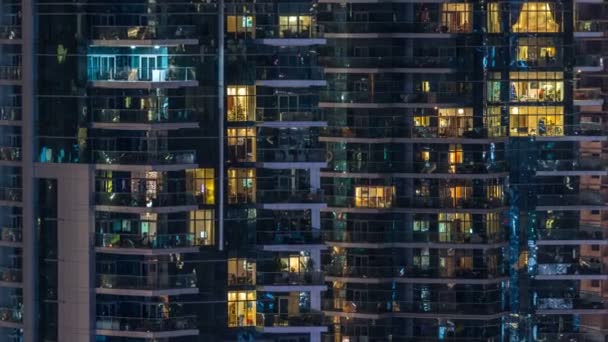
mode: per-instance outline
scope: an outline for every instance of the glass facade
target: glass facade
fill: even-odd
[[[605,216],[608,211],[604,180],[608,180],[605,147],[607,28],[608,4],[594,0],[516,2],[512,1],[208,0],[108,0],[104,1],[0,0],[0,341],[180,342],[195,341],[346,342],[389,341],[604,341],[607,337]]]

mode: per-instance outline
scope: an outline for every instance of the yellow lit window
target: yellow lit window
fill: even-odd
[[[383,208],[388,208],[392,207],[392,203],[395,192],[395,186],[356,186],[355,189],[355,206],[358,207]]]
[[[249,168],[230,168],[228,171],[228,204],[238,204],[255,203],[256,185],[256,178],[255,169]]]
[[[509,75],[511,87],[511,101],[516,102],[562,102],[564,93],[563,89],[564,85],[563,72],[511,72]]]
[[[255,100],[256,100],[255,93],[255,86],[227,86],[227,120],[232,122],[237,121],[255,121],[255,113],[256,109]]]
[[[487,16],[487,28],[489,33],[501,33],[500,4],[498,3],[488,3]]]
[[[214,168],[199,168],[197,169],[192,169],[186,170],[186,177],[187,181],[186,186],[187,191],[193,193],[202,200],[204,204],[210,205],[215,204],[215,183]]]
[[[279,16],[279,26],[280,24],[279,33],[281,38],[304,38],[310,36],[311,22],[311,16]]]
[[[447,188],[448,191],[441,195],[445,197],[449,198],[452,207],[461,207],[466,199],[472,197],[473,191],[472,187],[464,185],[455,185]]]
[[[256,265],[255,261],[244,259],[231,258],[227,260],[228,268],[228,285],[234,286],[239,285],[256,285]]]
[[[512,30],[514,32],[536,32],[555,33],[560,32],[560,26],[556,20],[556,10],[555,5],[544,2],[524,2],[517,18],[517,22],[513,25]]]
[[[466,132],[470,131],[473,127],[473,112],[472,108],[444,108],[439,110],[439,135],[445,137],[461,137]]]
[[[416,116],[412,119],[414,119],[414,125],[417,127],[426,127],[430,126],[430,117],[428,116]]]
[[[430,92],[430,82],[428,81],[422,81],[421,86],[421,91],[426,93]]]
[[[559,136],[563,135],[563,120],[564,114],[563,107],[553,106],[512,106],[510,109],[510,136],[546,135],[547,136]]]
[[[455,173],[458,165],[463,163],[464,158],[464,154],[463,149],[461,144],[450,144],[449,147],[448,154],[449,168],[451,172],[451,173]]]
[[[438,219],[439,237],[439,241],[444,242],[462,242],[472,234],[472,221],[470,213],[440,213]]]
[[[227,17],[226,23],[227,25],[227,32],[236,34],[240,33],[244,33],[249,35],[253,37],[255,36],[255,22],[253,16],[241,16],[243,15],[235,16],[231,15]]]
[[[442,6],[442,11],[441,18],[443,31],[452,32],[470,32],[472,28],[472,6],[468,3],[444,3]]]
[[[484,215],[484,224],[487,235],[491,238],[493,237],[500,232],[501,228],[501,224],[500,215],[499,213],[489,213]]]
[[[486,114],[484,118],[485,126],[487,128],[488,136],[491,137],[501,137],[505,135],[505,130],[502,125],[501,118],[501,107],[493,106],[489,106],[487,110]]]
[[[227,297],[228,301],[228,326],[232,327],[255,326],[256,322],[256,291],[228,291]]]
[[[229,158],[231,161],[244,162],[255,162],[256,158],[256,128],[229,128],[227,131],[227,137],[229,153]]]
[[[215,236],[214,232],[215,228],[215,211],[211,209],[201,210],[191,211],[189,216],[190,218],[190,226],[189,231],[194,237],[196,244],[202,246],[209,246],[215,244]]]

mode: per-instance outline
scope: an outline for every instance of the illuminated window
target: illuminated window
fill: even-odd
[[[228,291],[227,298],[228,296],[228,327],[256,326],[256,291]]]
[[[486,114],[484,118],[485,123],[484,124],[487,129],[488,137],[501,137],[505,135],[505,130],[502,125],[501,114],[501,107],[493,106],[489,106],[487,110]]]
[[[413,231],[418,232],[428,232],[430,229],[430,221],[428,220],[415,220],[413,223]]]
[[[500,214],[498,213],[489,213],[484,215],[483,219],[486,232],[489,237],[492,238],[501,231],[501,221]]]
[[[472,5],[468,3],[444,3],[442,6],[441,23],[442,21],[442,30],[449,32],[470,32],[472,29]]]
[[[228,266],[228,284],[233,286],[236,285],[256,285],[256,262],[245,259],[232,258],[227,260]]]
[[[521,5],[521,9],[517,18],[517,22],[513,25],[512,30],[514,32],[538,32],[555,33],[560,32],[560,26],[556,20],[556,10],[555,5],[545,2],[526,2]]]
[[[510,108],[510,136],[546,135],[549,136],[559,136],[563,135],[563,107],[553,106],[514,106]]]
[[[426,93],[430,92],[430,82],[428,81],[422,81],[421,86],[421,91]]]
[[[255,121],[255,113],[256,109],[255,100],[256,102],[255,93],[255,86],[227,86],[227,121]]]
[[[473,189],[471,186],[461,185],[455,185],[447,188],[448,191],[442,191],[441,198],[448,198],[452,207],[461,207],[466,199],[471,198],[473,194]]]
[[[253,16],[234,16],[230,15],[232,16],[227,16],[227,33],[244,34],[253,37],[255,36],[255,24]]]
[[[498,199],[502,199],[503,197],[503,188],[502,184],[491,184],[486,186],[486,198],[490,200]]]
[[[228,170],[228,204],[240,204],[255,203],[256,185],[256,178],[255,169],[247,168],[232,168]]]
[[[498,3],[488,3],[487,16],[487,28],[489,33],[501,33],[500,4]]]
[[[186,188],[188,192],[192,192],[202,200],[203,204],[207,204],[210,205],[215,204],[215,184],[214,169],[211,168],[199,169],[192,169],[186,170],[186,180],[187,178]]]
[[[517,54],[517,58],[518,66],[544,66],[556,64],[557,52],[556,43],[553,38],[541,37],[521,37],[518,39]]]
[[[189,232],[194,235],[194,238],[197,245],[206,246],[215,245],[215,237],[214,233],[215,225],[215,219],[214,215],[215,211],[211,209],[202,210],[190,211],[190,225]]]
[[[472,222],[470,213],[440,213],[438,219],[439,241],[444,242],[462,242],[472,234]]]
[[[228,140],[229,158],[231,161],[242,162],[255,162],[256,158],[255,152],[256,152],[256,128],[229,128],[227,130]]]
[[[559,102],[563,101],[563,92],[564,81],[562,72],[512,72],[509,74],[510,82],[510,97],[512,102]]]
[[[449,167],[450,173],[455,173],[458,165],[463,163],[464,158],[464,154],[463,149],[461,144],[450,144],[449,147],[448,151],[448,155]]]
[[[395,186],[356,186],[355,189],[355,206],[358,207],[383,208],[388,208],[392,207],[393,198],[395,194]]]
[[[301,38],[310,37],[311,21],[311,16],[279,16],[279,21],[280,29],[279,27],[280,38]]]
[[[466,132],[470,131],[473,127],[473,112],[472,108],[449,108],[445,109],[439,109],[439,134],[443,137],[461,137]]]
[[[279,271],[283,272],[300,273],[312,271],[311,262],[310,256],[306,255],[296,254],[297,255],[292,255],[284,257],[279,257],[280,267]]]

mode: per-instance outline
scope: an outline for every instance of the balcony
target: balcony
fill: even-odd
[[[583,192],[579,194],[569,195],[537,195],[537,204],[536,209],[537,211],[558,210],[569,210],[573,211],[584,210],[603,210],[606,208],[607,202],[603,195],[598,192],[593,192],[589,191],[587,192]]]
[[[159,46],[198,45],[198,33],[194,25],[169,26],[165,25],[147,26],[105,26],[97,25],[92,27],[91,38],[92,40],[91,45],[96,46],[113,46],[117,47],[134,46]]]
[[[537,230],[537,245],[569,245],[592,244],[597,244],[599,245],[608,243],[605,239],[605,235],[601,227],[580,225],[580,224],[574,221],[571,225],[567,222],[561,226],[559,223],[557,228],[549,229],[541,229]],[[560,226],[568,227],[569,228],[560,228]],[[577,228],[572,228],[572,227],[580,226]]]
[[[465,25],[449,24],[438,21],[414,22],[397,22],[393,21],[387,22],[371,22],[367,21],[353,22],[326,22],[322,21],[318,23],[327,38],[335,38],[336,34],[357,34],[366,33],[375,35],[369,38],[374,38],[383,36],[392,37],[407,37],[403,34],[424,33],[428,35],[420,35],[420,38],[431,38],[434,36],[429,34],[442,34],[438,37],[444,38],[446,34],[460,34],[472,32],[472,25],[469,23]]]
[[[465,105],[471,102],[472,97],[472,93],[466,92],[462,93],[454,92],[445,92],[441,93],[433,92],[414,92],[410,93],[402,92],[381,92],[359,91],[321,91],[319,107],[326,108],[358,107],[355,105],[372,105],[389,107],[410,108],[421,107],[428,108],[433,108],[439,106],[454,106]]]
[[[599,261],[591,258],[580,258],[571,262],[547,263],[539,263],[537,267],[536,279],[543,280],[561,280],[608,279],[608,275],[605,274],[602,269],[603,267]]]
[[[130,171],[133,168],[130,166],[140,166],[161,171],[167,171],[182,170],[196,167],[195,162],[196,151],[192,150],[150,151],[120,151],[98,150],[92,150],[93,159],[96,164],[97,169],[120,170]]]
[[[281,40],[290,39],[303,39],[322,38],[322,34],[319,33],[319,29],[317,25],[311,24],[313,25],[295,25],[297,26],[289,25],[256,25],[256,31],[255,35],[256,39],[283,39]]]
[[[22,200],[22,189],[20,188],[12,188],[0,187],[0,203],[6,203],[4,204],[10,203],[21,202]]]
[[[143,276],[127,275],[104,274],[97,274],[97,294],[105,294],[129,296],[160,296],[192,294],[198,293],[196,274],[170,275]]]
[[[579,88],[574,90],[574,106],[602,106],[604,102],[602,91],[600,88]]]
[[[604,60],[603,56],[599,55],[584,55],[582,56],[576,56],[575,66],[574,68],[577,73],[586,72],[600,72],[604,70]]]
[[[502,280],[508,273],[498,269],[498,265],[492,267],[472,268],[467,268],[453,267],[449,269],[444,267],[425,267],[423,268],[415,266],[394,267],[380,266],[353,266],[327,265],[324,269],[326,281],[334,281],[334,278],[348,278],[347,282],[374,283],[390,282],[407,283],[438,283],[436,284],[449,283],[476,284],[495,283]]]
[[[21,247],[22,236],[22,232],[21,228],[2,227],[0,230],[0,246],[17,247]]]
[[[329,244],[338,243],[343,246],[348,247],[356,247],[359,245],[369,247],[375,245],[379,246],[412,247],[436,247],[442,248],[441,245],[450,246],[455,244],[460,245],[459,248],[463,248],[467,245],[473,246],[478,245],[485,245],[477,247],[486,248],[490,248],[492,244],[502,244],[507,242],[505,234],[501,233],[481,233],[437,232],[411,232],[411,235],[404,231],[368,232],[336,231],[323,231],[323,240]],[[455,226],[454,222],[449,226]]]
[[[538,303],[536,307],[536,313],[544,315],[577,314],[603,314],[608,313],[608,309],[606,309],[605,302],[602,298],[596,295],[588,295],[584,294],[580,298],[558,297],[542,297],[538,298]]]
[[[21,66],[7,65],[0,65],[0,85],[18,85],[21,80]]]
[[[11,267],[0,266],[0,287],[16,287],[16,285],[20,285],[22,282],[22,273],[21,269],[17,268]]]
[[[198,247],[195,235],[191,233],[173,234],[135,234],[113,233],[98,233],[96,236],[96,247],[97,252],[110,253],[148,255],[154,255],[174,253],[198,252]]]
[[[119,109],[118,109],[93,109],[93,128],[133,130],[140,129],[144,130],[161,129],[199,128],[199,125],[194,118],[194,113],[186,109],[171,109],[162,111],[158,110]]]
[[[111,193],[101,192],[97,192],[95,196],[96,209],[102,211],[133,213],[143,213],[147,212],[164,213],[169,213],[195,210],[198,208],[195,196],[191,193],[184,192],[176,193],[157,193],[152,196],[148,194],[124,192],[124,193],[115,192]]]
[[[389,56],[367,57],[323,57],[319,59],[319,64],[324,66],[327,73],[332,68],[373,69],[429,69],[451,69],[463,67],[464,61],[454,56],[440,56],[435,55],[431,56]],[[413,73],[422,71],[410,70]]]
[[[398,300],[392,301],[356,301],[338,298],[323,300],[323,309],[328,315],[332,315],[367,318],[373,317],[378,318],[401,317],[414,317],[421,318],[426,317],[431,318],[439,316],[444,319],[446,315],[454,315],[454,318],[459,318],[466,319],[466,316],[487,316],[500,315],[507,310],[504,308],[506,304],[499,301],[486,302],[481,298],[473,302],[459,302],[405,301]]]
[[[19,329],[23,328],[22,321],[23,323],[23,315],[22,306],[20,303],[19,305],[17,305],[21,308],[5,307],[0,307],[0,327],[7,328],[14,328]]]
[[[281,146],[278,148],[256,148],[257,157],[257,161],[264,168],[278,169],[311,168],[321,168],[326,166],[326,152],[324,148],[310,148],[302,146],[303,147],[292,145],[294,146]]]
[[[0,125],[19,125],[22,117],[21,114],[21,107],[11,106],[0,106]]]
[[[179,337],[184,336],[194,336],[198,335],[196,316],[188,316],[168,318],[153,318],[131,317],[97,316],[95,334],[102,336],[109,336],[139,338],[150,338],[148,339]]]
[[[476,140],[481,144],[489,142],[484,139],[503,138],[507,136],[507,128],[503,126],[490,128],[482,127],[454,129],[442,128],[427,126],[421,126],[407,127],[401,122],[387,122],[385,126],[369,126],[365,127],[339,126],[331,126],[324,129],[320,141],[332,142],[336,141],[351,140],[355,142],[359,140],[367,142],[368,139],[375,139],[379,142],[384,141],[393,142],[417,142],[434,143],[467,142],[472,143]]]
[[[269,288],[273,286],[299,286],[297,287],[315,285],[319,286],[324,284],[323,272],[310,271],[308,272],[305,271],[299,272],[281,271],[283,272],[257,272],[257,285],[262,288],[258,290],[265,291],[274,291],[276,290]]]
[[[296,127],[300,128],[313,127],[324,127],[328,125],[324,120],[322,113],[315,108],[297,108],[297,111],[286,111],[279,108],[266,108],[256,107],[256,119],[258,122],[256,126],[274,128],[287,128]]]
[[[7,44],[13,42],[17,44],[21,42],[21,26],[15,25],[0,25],[0,43]]]
[[[9,162],[10,164],[15,163],[20,163],[21,159],[21,147],[1,146],[0,149],[0,162]]]
[[[324,80],[323,68],[306,65],[304,66],[268,66],[264,67],[260,66],[256,67],[255,84],[258,86],[278,87],[297,88],[303,88],[319,86],[324,86],[328,83]]]
[[[577,20],[575,23],[575,27],[574,38],[587,39],[603,39],[608,31],[608,23],[600,21],[592,20]]]
[[[324,196],[329,207],[350,208],[364,212],[370,210],[375,211],[379,210],[400,211],[399,209],[419,209],[418,212],[427,211],[424,209],[433,209],[433,212],[444,211],[447,209],[465,209],[472,212],[476,210],[482,211],[503,208],[507,205],[505,200],[498,198],[478,197],[458,198],[436,197],[416,197],[412,198],[402,197],[398,197],[392,200],[388,199],[371,202],[367,205],[360,204],[361,200],[353,196]]]
[[[432,174],[437,174],[440,178],[447,177],[462,177],[462,175],[480,175],[493,174],[507,172],[507,164],[504,162],[481,162],[459,163],[415,162],[411,163],[388,160],[383,162],[369,161],[351,161],[333,160],[328,164],[328,169],[335,172],[362,173],[395,173],[410,174],[414,177],[419,177],[422,173],[427,179]]]
[[[562,175],[566,176],[583,175],[608,175],[608,168],[603,160],[599,159],[568,159],[564,160],[537,160],[536,176],[551,176]]]
[[[258,312],[256,319],[256,326],[265,333],[303,333],[326,332],[328,327],[323,324],[323,313],[309,312],[311,313],[287,313],[283,314],[273,313],[262,313]]]
[[[121,69],[119,65],[116,69],[106,69],[89,66],[88,75],[88,79],[93,87],[103,88],[124,89],[145,89],[168,88],[194,87],[198,86],[194,67],[176,67],[172,66],[163,68],[151,68],[146,70],[142,70],[125,64]]]

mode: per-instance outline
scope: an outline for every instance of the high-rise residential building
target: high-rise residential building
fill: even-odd
[[[532,1],[276,0],[0,0],[0,342],[184,342],[207,341],[339,342],[513,341],[604,342],[608,340],[608,197],[608,138],[604,127],[608,89],[608,3],[601,0]]]

